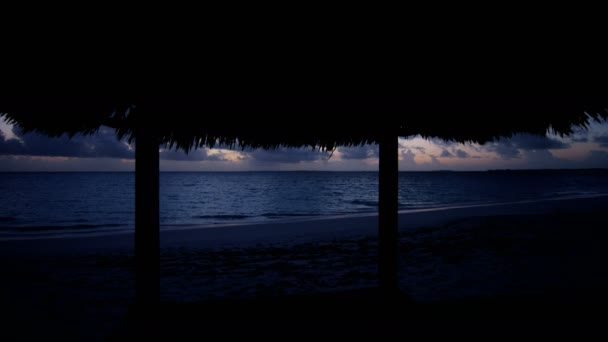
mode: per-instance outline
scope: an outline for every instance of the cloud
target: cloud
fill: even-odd
[[[412,166],[417,165],[414,158],[415,158],[415,154],[409,149],[405,150],[404,149],[401,153],[402,158],[401,163],[402,164],[406,166]]]
[[[444,147],[440,156],[440,157],[447,158],[451,158],[455,156],[446,149]]]
[[[121,171],[132,172],[134,169],[134,161],[115,158],[77,158],[55,157],[20,156],[12,155],[0,155],[0,171],[5,172],[16,172],[63,171],[78,172],[82,171],[101,172],[112,172]]]
[[[130,159],[134,157],[134,152],[126,142],[117,140],[112,130],[108,128],[102,127],[97,134],[89,136],[76,136],[70,139],[65,136],[57,138],[50,138],[39,134],[33,133],[24,134],[18,130],[14,132],[18,139],[11,139],[7,140],[3,133],[0,142],[0,155],[20,155],[58,157],[82,157],[87,158],[100,157]]]
[[[419,137],[408,140],[400,139],[400,167],[404,170],[420,171],[441,169],[446,166],[451,169],[466,170],[479,170],[501,168],[553,168],[608,167],[608,150],[602,150],[608,148],[608,126],[599,124],[586,130],[575,131],[570,137],[518,135],[483,145],[475,144],[458,144],[438,139],[425,140]],[[96,136],[49,138],[36,134],[24,134],[17,129],[12,130],[16,137],[10,140],[12,125],[0,126],[0,170],[32,170],[133,170],[134,148],[124,141],[118,141],[110,128],[102,128]],[[333,157],[328,160],[330,153],[314,151],[310,148],[296,149],[281,148],[269,151],[263,150],[228,151],[221,148],[193,150],[188,155],[180,151],[161,149],[161,166],[166,170],[220,170],[224,171],[249,170],[377,170],[377,160],[369,160],[378,156],[378,145],[339,147]],[[596,150],[589,151],[591,145],[575,144],[581,142],[593,142]],[[576,149],[555,154],[554,150],[567,149],[574,145]],[[207,164],[198,161],[212,161]]]
[[[96,135],[84,136],[75,136],[70,139],[65,136],[57,138],[51,138],[35,133],[23,134],[20,130],[15,130],[16,139],[8,139],[0,129],[0,155],[13,156],[71,157],[86,158],[107,158],[134,159],[134,148],[125,142],[117,140],[112,129],[103,126]],[[254,162],[267,163],[289,163],[293,164],[301,162],[327,159],[331,153],[316,151],[306,148],[300,149],[280,148],[272,151],[260,150],[250,150],[241,154],[237,159],[244,158]],[[160,159],[171,161],[228,161],[235,160],[235,155],[229,157],[219,149],[211,154],[207,148],[194,150],[187,154],[181,151],[161,149]],[[379,147],[370,145],[358,147],[341,148],[342,158],[354,160],[377,156]]]
[[[426,149],[424,147],[420,146],[412,146],[412,148],[418,151],[423,154],[426,154]]]
[[[500,138],[497,142],[486,144],[486,149],[497,154],[504,159],[510,159],[519,158],[522,156],[521,151],[532,151],[556,149],[566,149],[572,146],[571,145],[551,137],[545,136],[539,136],[527,134],[517,134],[510,138]]]
[[[462,159],[470,157],[469,156],[469,155],[466,151],[459,149],[458,148],[455,152],[457,157]]]
[[[597,143],[602,147],[608,148],[608,134],[602,134],[604,135],[596,136],[593,140],[593,142]]]
[[[524,151],[524,155],[527,160],[527,167],[532,168],[556,168],[565,167],[568,163],[564,160],[556,157],[549,151],[545,149],[541,149],[537,150],[528,150]]]
[[[507,160],[510,159],[521,158],[521,153],[518,148],[514,146],[514,145],[511,141],[507,140],[508,141],[503,141],[497,142],[487,146],[487,151],[495,153],[503,159]]]
[[[0,130],[0,155],[14,155],[23,154],[21,153],[16,153],[22,151],[23,151],[23,147],[22,143],[15,139],[8,139],[3,131]]]
[[[570,145],[554,138],[546,136],[540,136],[525,134],[520,135],[516,135],[511,138],[514,145],[518,148],[524,150],[536,150],[559,149],[565,149],[570,147]]]
[[[366,145],[362,146],[342,147],[338,149],[340,153],[341,158],[347,160],[353,159],[357,160],[370,158],[377,157],[379,152],[378,145]]]
[[[305,161],[326,160],[329,158],[330,152],[324,151],[313,150],[309,148],[279,148],[275,150],[267,150],[259,149],[248,151],[247,158],[254,162],[269,163],[297,163]]]
[[[568,139],[574,143],[584,143],[589,141],[589,130],[585,128],[581,127],[573,127],[573,132]]]
[[[431,156],[431,165],[436,166],[442,165],[441,164],[439,160],[438,160],[436,156]]]
[[[428,141],[437,146],[445,148],[450,146],[453,145],[453,142],[447,141],[443,139],[437,138],[433,137],[435,138],[432,138],[428,139]]]
[[[590,150],[589,154],[589,158],[592,159],[604,159],[608,160],[608,153],[607,151],[599,150]]]
[[[202,149],[192,150],[187,154],[180,150],[161,150],[160,155],[160,159],[164,160],[181,161],[202,161],[206,160],[213,161],[226,161],[230,160],[224,153],[220,151],[214,154],[210,154],[208,149],[204,148],[200,148]]]
[[[457,157],[462,159],[467,158],[471,155],[462,149],[452,148],[452,152],[448,151],[448,149],[447,148],[443,148],[441,153],[439,157],[444,158],[452,158]]]
[[[587,158],[585,159],[584,164],[585,167],[594,168],[608,168],[608,151],[600,150],[590,150]]]

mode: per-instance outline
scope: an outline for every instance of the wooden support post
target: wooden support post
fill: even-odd
[[[160,262],[159,209],[159,142],[153,130],[142,126],[136,129],[135,196],[135,228],[136,302],[139,307],[147,307],[157,304],[160,299]]]
[[[379,219],[378,223],[379,233],[379,288],[382,295],[387,298],[393,298],[398,292],[398,281],[397,277],[398,269],[398,257],[397,253],[398,237],[398,139],[397,135],[388,135],[380,142],[379,163]]]

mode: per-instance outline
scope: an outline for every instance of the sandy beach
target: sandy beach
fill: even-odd
[[[608,196],[596,196],[541,201],[400,212],[400,289],[415,302],[436,302],[493,296],[533,296],[538,293],[571,293],[573,301],[604,301],[603,289],[608,285],[608,276],[604,266],[606,260],[604,223],[608,216]],[[161,233],[161,299],[166,302],[193,302],[280,296],[369,288],[376,285],[377,215],[359,215],[355,216],[305,219],[258,224],[209,227],[166,227]],[[0,241],[0,258],[4,275],[0,286],[3,315],[10,323],[3,334],[44,335],[65,335],[79,339],[101,339],[112,334],[133,301],[133,236],[129,233]]]

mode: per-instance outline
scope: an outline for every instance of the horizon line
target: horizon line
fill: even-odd
[[[538,168],[536,169],[498,169],[476,170],[451,170],[447,169],[443,170],[399,170],[399,172],[438,173],[467,173],[476,172],[480,173],[485,172],[509,172],[532,171],[608,171],[608,168]],[[289,173],[301,172],[332,173],[362,172],[371,173],[378,173],[378,170],[235,170],[231,171],[227,170],[219,170],[213,171],[209,170],[191,171],[174,171],[170,170],[166,171],[161,170],[160,173],[251,173],[255,172],[264,173],[276,172]],[[23,170],[21,171],[0,171],[0,173],[135,173],[135,171],[106,171],[102,170],[98,171],[84,170],[77,170],[55,171],[51,170],[47,171],[41,170],[39,171]]]

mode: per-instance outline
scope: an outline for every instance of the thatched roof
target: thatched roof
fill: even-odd
[[[508,96],[386,96],[382,97],[330,96],[221,96],[109,97],[98,96],[84,97],[42,97],[0,97],[0,113],[11,123],[18,125],[26,132],[37,131],[52,136],[94,133],[101,125],[117,128],[117,136],[133,138],[137,125],[144,125],[157,131],[161,143],[186,150],[204,146],[212,147],[218,143],[232,146],[274,148],[280,146],[298,147],[307,146],[331,149],[336,146],[375,143],[388,134],[411,136],[419,134],[425,137],[436,137],[448,140],[483,142],[520,132],[543,135],[550,129],[559,134],[570,134],[573,126],[586,126],[590,119],[608,118],[608,97]]]

